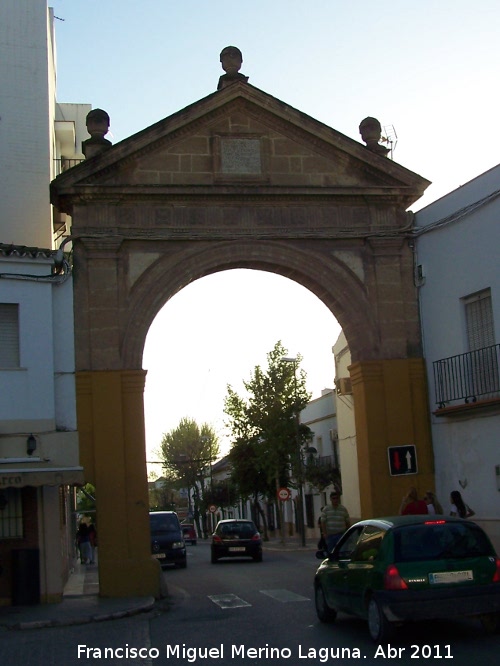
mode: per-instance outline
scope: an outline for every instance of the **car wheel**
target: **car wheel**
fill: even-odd
[[[183,561],[185,562],[178,563],[176,566],[179,568],[186,568],[187,566],[187,561]]]
[[[195,540],[193,540],[192,543],[193,546],[196,546],[197,545],[197,541]]]
[[[318,618],[321,622],[330,623],[335,621],[337,615],[336,611],[328,606],[325,596],[324,591],[321,584],[316,584],[315,589],[315,603],[316,611]]]
[[[380,605],[373,596],[369,601],[368,608],[368,626],[370,635],[373,641],[377,643],[385,643],[391,636],[393,628],[391,624],[385,616]]]
[[[218,562],[218,558],[213,552],[211,555],[211,562],[212,564],[216,564]]]
[[[253,556],[253,560],[256,562],[262,562],[263,558],[262,553],[256,554],[258,555]]]
[[[500,613],[491,613],[480,616],[480,620],[482,625],[484,629],[487,634],[495,634],[500,632]]]

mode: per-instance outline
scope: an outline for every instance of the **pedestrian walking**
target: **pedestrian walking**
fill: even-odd
[[[427,508],[428,513],[432,515],[443,515],[444,511],[435,494],[431,491],[427,491],[424,497],[424,501],[426,502]]]
[[[460,492],[455,490],[451,492],[450,497],[451,506],[450,509],[450,516],[458,516],[462,518],[467,518],[472,517],[476,513],[464,502]]]
[[[86,522],[82,520],[78,528],[77,533],[77,543],[80,555],[80,560],[82,564],[90,564],[92,557],[90,541],[89,528]]]
[[[336,489],[330,493],[330,498],[331,504],[323,507],[320,518],[321,531],[326,543],[327,551],[330,552],[346,530],[350,527],[350,519],[348,511],[340,502],[340,494]]]
[[[417,491],[415,487],[410,487],[410,488],[407,494],[403,499],[400,506],[399,515],[410,515],[429,514],[426,502],[423,500],[419,500]]]

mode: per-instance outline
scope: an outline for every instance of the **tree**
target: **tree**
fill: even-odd
[[[178,426],[163,436],[158,454],[166,470],[171,472],[178,481],[180,487],[187,487],[190,499],[193,492],[193,515],[200,534],[200,511],[203,507],[203,498],[205,493],[206,477],[206,469],[219,456],[219,446],[218,439],[212,427],[205,423],[201,427],[191,418],[185,417],[180,420]],[[204,510],[201,514],[203,518],[203,532],[206,532],[205,515]]]
[[[253,496],[256,510],[258,510],[258,496],[274,498],[277,485],[293,485],[292,477],[299,480],[301,473],[301,448],[311,438],[311,431],[306,425],[298,425],[298,416],[311,397],[306,388],[306,373],[299,367],[302,358],[299,354],[293,364],[285,360],[287,351],[279,340],[267,355],[268,367],[265,372],[260,366],[256,366],[250,379],[243,383],[247,394],[246,398],[239,396],[230,385],[224,405],[224,412],[229,418],[228,426],[233,436],[233,442],[229,457],[232,468],[232,477],[244,497]]]
[[[164,473],[159,479],[155,473],[149,475],[149,500],[150,510],[158,511],[171,510],[177,510],[179,505],[179,480],[172,470],[164,469]]]
[[[328,486],[332,485],[341,491],[341,477],[339,468],[331,464],[324,465],[309,461],[304,470],[304,479],[310,483],[321,491],[324,491]]]
[[[91,516],[93,520],[96,512],[96,490],[94,485],[88,483],[77,489],[76,496],[76,511],[84,516]]]

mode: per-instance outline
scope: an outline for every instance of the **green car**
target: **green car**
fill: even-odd
[[[471,616],[478,616],[488,632],[500,630],[500,560],[485,532],[476,523],[452,517],[421,515],[388,517],[360,521],[351,527],[343,536],[327,559],[323,560],[315,575],[315,602],[318,618],[323,622],[333,622],[340,611],[367,619],[371,638],[378,643],[387,642],[396,626],[407,622],[427,619],[447,619]]]

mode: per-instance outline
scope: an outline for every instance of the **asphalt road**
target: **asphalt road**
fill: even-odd
[[[476,663],[486,666],[499,664],[500,636],[486,637],[478,621],[426,623],[404,627],[390,646],[377,646],[370,640],[365,622],[341,614],[333,625],[322,624],[316,619],[312,591],[312,580],[317,563],[311,551],[265,552],[262,564],[244,560],[223,561],[212,566],[207,542],[200,542],[197,546],[188,547],[188,566],[186,570],[170,569],[163,572],[171,595],[150,613],[129,618],[74,627],[0,633],[0,662],[1,666],[97,664],[136,664],[225,666],[229,664],[307,666],[321,664],[413,664],[434,664],[466,666]]]

